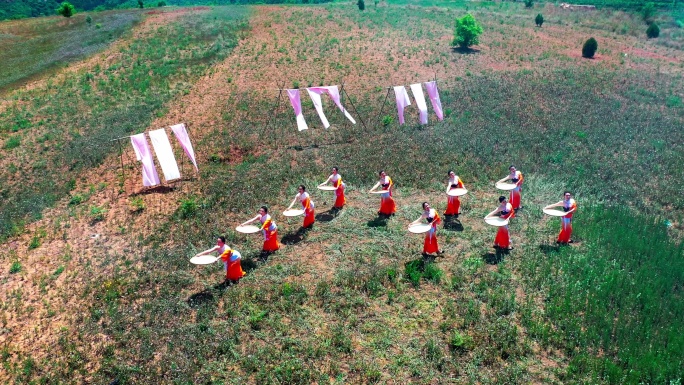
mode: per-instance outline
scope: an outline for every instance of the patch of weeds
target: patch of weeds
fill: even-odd
[[[18,261],[13,261],[9,271],[11,275],[12,274],[15,274],[20,272],[22,268],[21,263]]]
[[[78,205],[82,203],[86,200],[87,200],[87,197],[82,194],[76,194],[72,196],[69,202],[69,205]]]
[[[103,207],[94,206],[90,206],[89,211],[89,216],[91,220],[91,224],[93,224],[104,220],[105,219],[106,211]]]
[[[65,266],[64,265],[60,265],[55,271],[52,275],[53,279],[55,279],[59,277],[64,271],[65,270]]]
[[[458,331],[454,331],[452,335],[450,336],[449,341],[449,345],[452,351],[461,353],[466,351],[472,349],[473,343],[472,337],[466,334],[463,334]]]
[[[189,198],[183,199],[180,201],[180,205],[177,211],[178,216],[182,219],[187,219],[193,217],[197,213],[198,209],[198,205],[194,196]]]
[[[20,146],[21,142],[21,138],[17,135],[10,137],[5,143],[3,147],[8,150],[13,149]]]
[[[132,197],[130,201],[130,208],[132,212],[137,213],[142,212],[145,208],[145,203],[142,197]]]

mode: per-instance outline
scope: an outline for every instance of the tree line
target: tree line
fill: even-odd
[[[64,0],[0,0],[0,20],[55,15]],[[156,7],[160,4],[181,6],[196,5],[217,5],[240,4],[252,4],[297,3],[310,4],[329,2],[333,0],[166,0],[162,1],[156,0],[142,0],[142,7]],[[76,11],[97,11],[109,9],[126,8],[140,8],[140,1],[136,0],[68,0],[69,3],[73,5]]]

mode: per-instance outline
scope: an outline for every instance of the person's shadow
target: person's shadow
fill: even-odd
[[[451,231],[455,231],[460,232],[464,231],[464,228],[462,224],[458,218],[458,216],[446,215],[445,217],[444,224],[443,226],[445,230]]]
[[[317,222],[318,221],[323,223],[330,222],[336,217],[340,209],[335,208],[333,207],[327,211],[316,214],[315,218]]]
[[[508,254],[509,254],[509,250],[498,248],[493,252],[488,252],[484,254],[483,258],[484,262],[490,265],[497,265],[504,260],[504,256]]]
[[[372,220],[368,221],[367,224],[368,227],[386,227],[389,219],[391,216],[384,214],[378,214],[378,216]]]
[[[281,243],[288,245],[295,245],[303,241],[306,235],[313,227],[303,228],[305,227],[301,227],[295,232],[291,232],[283,236]]]

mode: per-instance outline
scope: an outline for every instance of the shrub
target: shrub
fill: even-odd
[[[145,8],[144,7],[144,5],[143,0],[139,0],[137,1],[138,3],[138,7],[141,9]]]
[[[88,15],[85,20],[88,25],[90,25],[92,23],[92,19],[90,15]]]
[[[140,212],[144,210],[145,209],[145,205],[144,200],[140,197],[135,197],[130,200],[130,205],[132,213],[133,212]]]
[[[463,48],[467,48],[473,45],[477,45],[479,42],[479,37],[482,33],[483,29],[471,14],[467,14],[460,19],[456,18],[454,38],[451,45],[457,45]]]
[[[526,8],[530,8],[533,7],[533,0],[525,0],[525,6]]]
[[[21,263],[18,261],[14,261],[11,266],[9,271],[11,275],[12,274],[15,274],[21,271]]]
[[[586,58],[593,58],[598,47],[598,44],[596,40],[592,37],[587,40],[583,46],[582,51],[582,56]]]
[[[542,25],[544,21],[544,19],[541,13],[540,13],[536,16],[535,21],[535,22],[538,27],[542,27]]]
[[[12,136],[5,142],[4,147],[6,149],[12,149],[20,146],[21,142],[21,140],[19,136]]]
[[[361,11],[365,10],[365,4],[364,0],[358,0],[357,5],[360,11],[361,9]]]
[[[656,38],[659,36],[660,30],[658,25],[654,22],[649,25],[649,26],[646,31],[646,34],[649,39],[652,38]]]
[[[197,211],[198,206],[194,198],[189,198],[187,199],[183,199],[178,210],[178,214],[181,219],[186,219],[191,217],[195,215]]]
[[[56,11],[58,14],[68,18],[74,15],[75,13],[75,8],[71,3],[64,1],[66,2],[62,2],[60,6]]]
[[[684,22],[683,22],[680,20],[676,20],[675,23],[676,27],[682,29],[680,28],[684,28]]]
[[[96,206],[91,206],[89,211],[89,215],[91,219],[91,223],[94,223],[102,221],[105,219],[106,210],[104,208]]]
[[[162,7],[166,6],[166,5],[165,1],[159,1],[157,5],[158,7]]]

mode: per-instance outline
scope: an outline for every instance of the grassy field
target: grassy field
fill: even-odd
[[[45,169],[63,165],[54,186],[76,179],[72,195],[62,199],[68,188],[55,190],[57,204],[32,225],[7,232],[9,251],[1,254],[0,359],[5,372],[0,378],[10,383],[176,383],[180,384],[437,383],[519,384],[534,383],[679,383],[684,374],[682,220],[683,201],[674,182],[682,179],[684,105],[683,54],[675,44],[653,42],[629,31],[639,23],[631,14],[560,12],[548,4],[529,11],[520,3],[451,3],[449,7],[385,4],[362,13],[349,4],[303,7],[218,8],[138,25],[107,60],[31,90],[14,91],[5,106],[3,127],[13,127],[18,116],[30,116],[28,127],[4,131],[3,162],[16,168],[4,181],[27,175],[30,182],[43,172],[28,155],[46,146]],[[92,142],[181,121],[190,123],[202,173],[174,191],[106,200],[108,190],[119,188],[119,169],[97,165],[113,161],[114,145],[93,149]],[[276,104],[277,81],[286,87],[344,83],[350,97],[342,100],[365,125],[352,126],[325,104],[332,127],[323,131],[309,101],[303,103],[310,131],[297,133],[289,104]],[[420,202],[427,200],[441,211],[445,205],[443,190],[447,169],[455,169],[469,188],[460,218],[444,225],[437,235],[446,255],[435,259],[421,257],[422,236],[407,236],[406,225],[420,214]],[[497,204],[493,182],[503,176],[511,162],[525,173],[524,206],[511,225],[515,250],[506,255],[491,248],[495,230],[480,219]],[[447,119],[418,127],[414,109],[403,127],[396,122],[393,97],[383,106],[387,86],[429,80],[437,75]],[[313,190],[318,222],[312,231],[299,231],[299,220],[279,216],[302,182],[313,189],[335,164],[349,186],[348,206],[338,214],[331,211],[332,195]],[[197,267],[187,263],[188,256],[208,247],[220,233],[241,252],[247,276],[237,285],[224,285],[220,266]],[[237,234],[230,228],[252,215],[261,203],[273,207],[284,248],[267,259],[259,258],[260,237]],[[564,188],[574,192],[581,208],[575,217],[575,244],[563,248],[554,244],[559,222],[541,214],[541,206],[558,201]],[[467,54],[449,48],[453,19],[467,9],[486,26],[481,45]],[[398,214],[387,221],[375,217],[378,199],[363,192],[373,184],[378,169],[386,169],[397,185]],[[2,183],[5,196],[39,199],[49,185]],[[579,58],[581,43],[591,34],[599,39],[599,58],[590,61]],[[66,112],[90,104],[65,140],[56,132],[75,116]],[[533,18],[540,10],[550,22],[541,29],[534,28]],[[55,135],[45,146],[32,139],[48,133]],[[108,210],[98,222],[92,208]],[[628,25],[627,34],[613,26]],[[129,161],[125,171],[138,172]],[[250,15],[249,26],[238,18]]]

